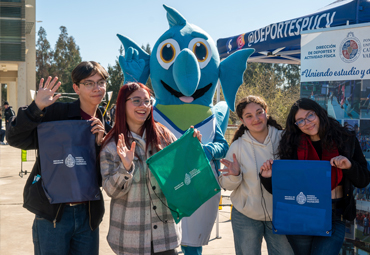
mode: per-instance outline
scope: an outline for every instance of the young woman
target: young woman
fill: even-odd
[[[145,160],[174,141],[175,137],[162,125],[154,121],[152,113],[151,92],[147,87],[140,83],[128,83],[120,89],[117,100],[115,124],[113,128],[107,135],[103,144],[100,158],[101,162],[101,172],[103,179],[103,187],[107,194],[112,198],[110,210],[110,225],[107,240],[113,251],[117,254],[157,254],[166,255],[177,254],[175,249],[180,243],[181,239],[180,228],[174,221],[164,196],[158,184],[148,168]],[[195,135],[200,139],[199,131],[194,131]]]
[[[356,215],[356,206],[353,195],[353,185],[360,188],[366,187],[370,181],[370,173],[367,168],[367,163],[355,134],[349,131],[347,127],[342,127],[339,122],[328,116],[327,112],[320,105],[314,101],[306,98],[302,98],[295,102],[291,109],[286,122],[286,127],[280,142],[278,154],[281,159],[314,160],[325,160],[330,161],[332,168],[331,192],[333,209],[332,224],[332,237],[290,235],[287,236],[288,240],[296,254],[305,255],[313,254],[338,255],[343,242],[345,233],[345,224],[344,219],[352,221]],[[261,168],[261,181],[266,189],[272,193],[271,182],[271,165],[274,162],[271,160],[264,163]]]
[[[233,205],[231,222],[234,236],[235,250],[237,255],[254,254],[261,254],[261,248],[262,238],[264,237],[266,241],[269,254],[293,254],[289,244],[285,236],[273,234],[271,221],[272,215],[272,195],[265,190],[260,183],[259,170],[262,164],[268,159],[274,158],[280,140],[282,127],[271,117],[267,115],[267,105],[264,100],[256,96],[248,96],[240,101],[237,106],[236,112],[242,123],[234,136],[233,141],[227,154],[225,159],[220,161],[224,164],[224,168],[220,170],[222,173],[219,178],[222,187],[232,191],[231,198]]]

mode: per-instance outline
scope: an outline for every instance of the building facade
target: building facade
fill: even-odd
[[[0,83],[2,88],[6,86],[7,90],[7,97],[6,99],[15,110],[20,106],[28,104],[32,101],[30,90],[36,90],[36,43],[35,39],[36,33],[35,18],[36,0],[0,0]],[[1,93],[0,89],[0,98],[2,98]]]

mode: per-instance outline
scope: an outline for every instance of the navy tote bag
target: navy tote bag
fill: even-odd
[[[332,222],[331,182],[331,166],[329,161],[301,160],[274,160],[272,167],[273,212],[273,226],[275,234],[296,235],[327,236],[331,236]]]
[[[100,192],[96,167],[95,135],[91,133],[91,122],[84,120],[68,120],[64,121],[57,121],[41,123],[38,127],[39,154],[41,167],[41,178],[42,186],[48,199],[51,204],[89,201],[100,199]]]

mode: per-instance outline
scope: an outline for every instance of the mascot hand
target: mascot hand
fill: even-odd
[[[125,83],[130,82],[137,82],[141,76],[143,72],[145,66],[145,62],[143,59],[139,59],[139,54],[137,50],[131,47],[130,47],[126,50],[125,57],[121,56],[119,58],[119,62],[124,74],[124,79]]]

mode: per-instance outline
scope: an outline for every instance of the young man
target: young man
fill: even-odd
[[[7,134],[8,143],[12,146],[26,150],[33,149],[38,149],[38,139],[48,139],[48,137],[38,137],[37,126],[43,122],[67,120],[92,120],[91,131],[96,137],[96,154],[98,155],[105,131],[110,131],[104,128],[102,114],[98,107],[106,92],[106,81],[108,74],[101,65],[92,61],[80,63],[72,72],[73,88],[80,98],[72,103],[60,103],[55,101],[61,96],[54,94],[61,84],[56,76],[52,81],[49,76],[44,85],[44,79],[41,79],[38,92],[34,101],[28,106],[19,108],[17,117],[13,118],[8,127]],[[102,195],[99,200],[67,204],[50,204],[41,185],[41,181],[37,181],[40,175],[42,179],[40,164],[40,157],[38,157],[24,188],[24,202],[23,206],[35,215],[33,227],[34,254],[69,254],[90,255],[99,253],[99,226],[104,213],[104,203]],[[101,186],[100,166],[97,162],[96,171],[90,174],[97,174]]]
[[[12,116],[15,116],[15,113],[11,106],[8,105],[10,104],[6,101],[3,106],[4,106],[5,110],[4,109],[5,121],[5,129],[7,129],[7,127]]]

